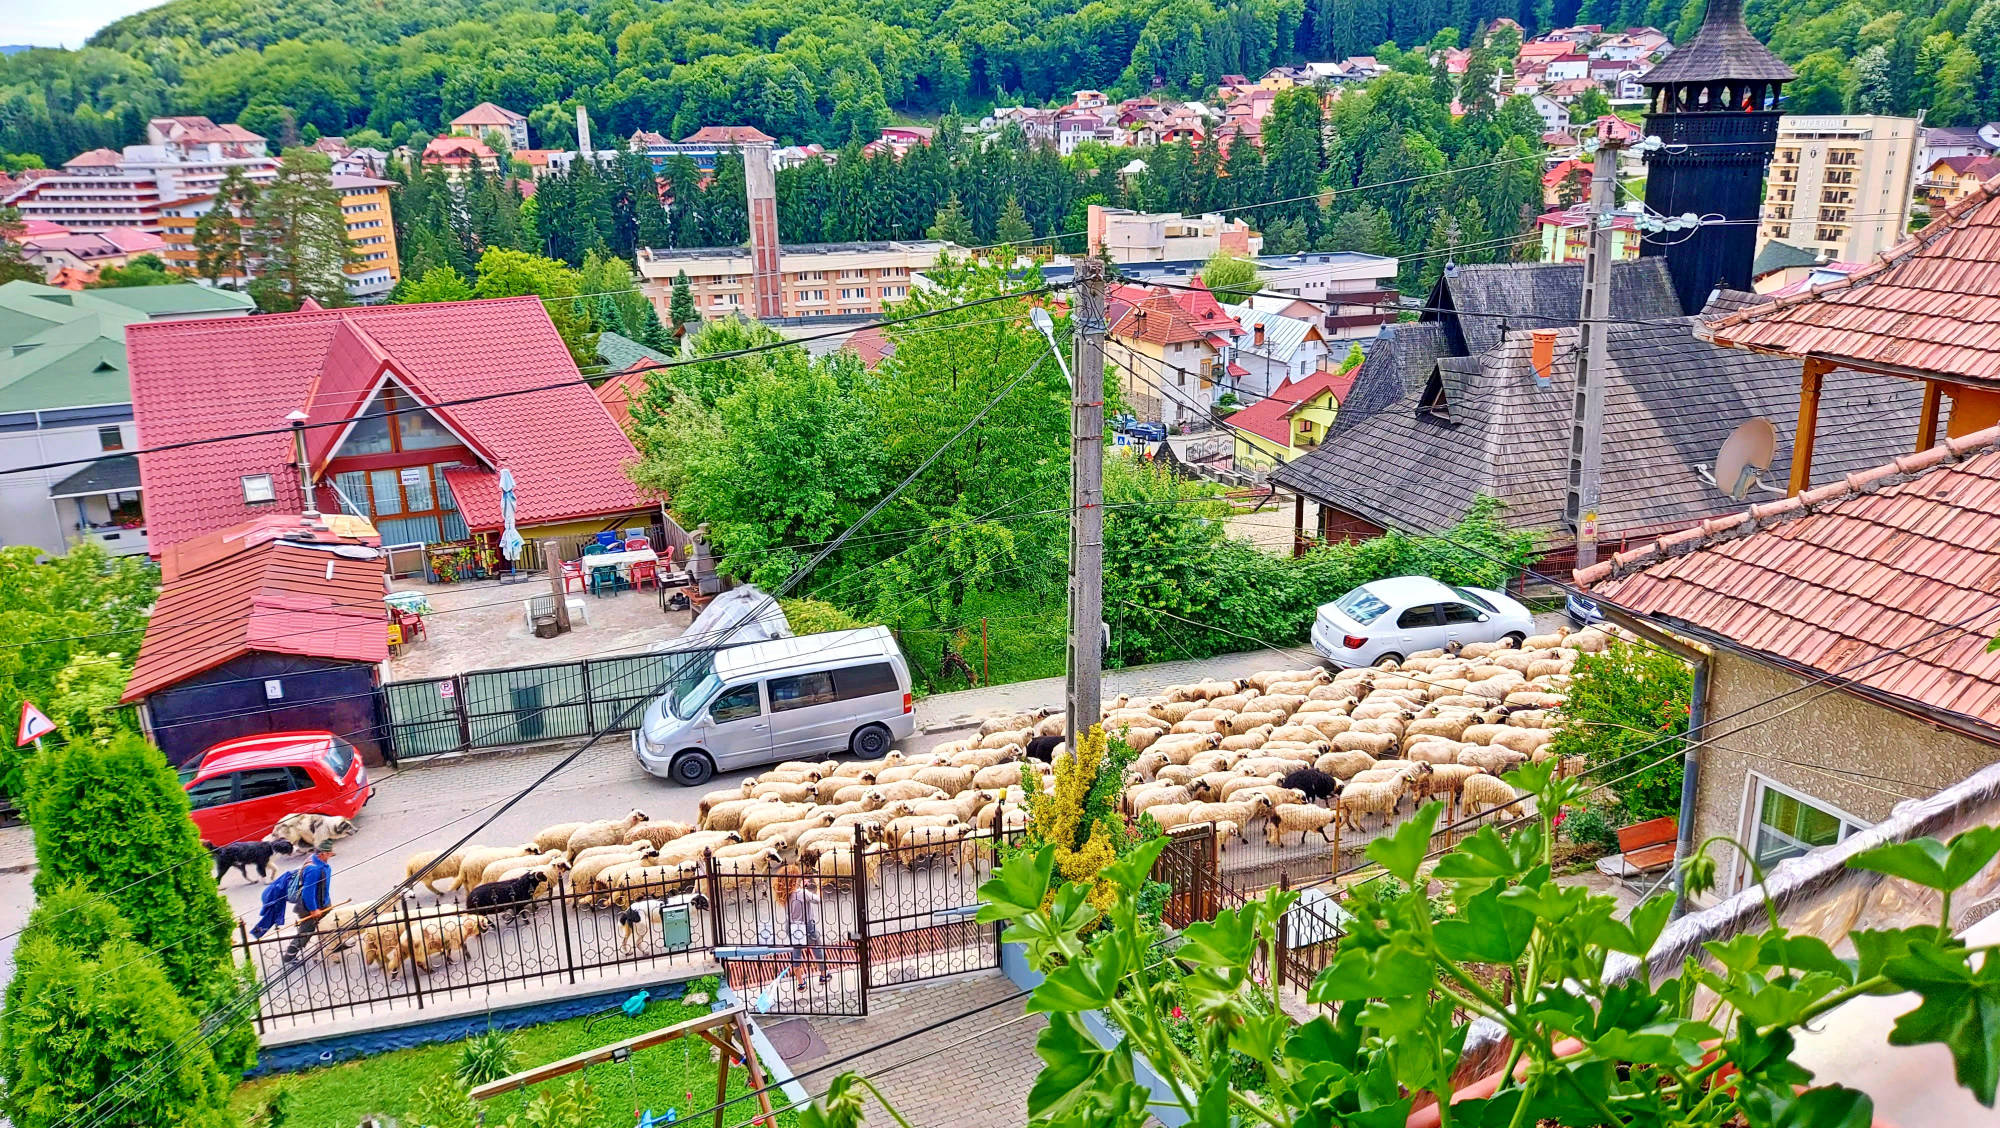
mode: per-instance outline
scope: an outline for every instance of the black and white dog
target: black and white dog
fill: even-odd
[[[272,859],[274,855],[291,855],[295,847],[289,840],[277,838],[255,841],[245,841],[218,847],[205,842],[203,844],[210,852],[216,865],[216,879],[219,883],[230,868],[239,868],[247,879],[269,880],[273,875]]]

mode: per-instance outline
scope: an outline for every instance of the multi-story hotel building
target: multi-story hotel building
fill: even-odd
[[[1780,119],[1776,147],[1767,177],[1760,233],[1763,240],[1775,240],[1819,253],[1829,260],[1866,261],[1900,242],[1908,231],[1917,152],[1921,146],[1918,119],[1875,115],[1786,115]]]
[[[781,318],[877,314],[908,295],[913,276],[935,265],[941,254],[958,249],[948,242],[930,240],[780,245],[778,249]],[[696,306],[704,318],[756,314],[752,274],[752,253],[748,246],[675,249],[643,248],[637,253],[643,291],[653,300],[663,320],[668,314],[674,278],[685,271]]]

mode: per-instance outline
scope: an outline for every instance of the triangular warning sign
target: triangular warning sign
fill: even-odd
[[[31,703],[23,701],[22,710],[17,740],[17,747],[28,745],[41,737],[54,732],[56,727],[48,717]]]

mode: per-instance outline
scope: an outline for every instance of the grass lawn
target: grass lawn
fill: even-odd
[[[963,613],[962,638],[955,644],[968,663],[981,674],[981,684],[1000,684],[1058,676],[1064,672],[1067,627],[1065,603],[1060,593],[1046,599],[1032,592],[978,593],[967,598]],[[938,674],[941,645],[948,632],[932,627],[900,630],[900,643],[920,692],[933,693],[967,688],[963,675],[955,672],[940,681]],[[991,668],[989,679],[980,657],[980,619],[986,619],[987,643],[986,668]]]
[[[266,1077],[241,1084],[232,1100],[238,1115],[246,1117],[261,1109],[274,1087],[292,1089],[286,1128],[353,1128],[367,1113],[403,1119],[418,1090],[455,1070],[461,1044],[449,1042],[395,1051],[304,1072]],[[672,1107],[684,1118],[713,1104],[717,1064],[710,1059],[711,1046],[697,1038],[686,1038],[635,1053],[629,1065],[610,1063],[592,1066],[585,1075],[600,1099],[594,1127],[631,1128],[635,1107],[662,1115]],[[613,1007],[601,1016],[588,1016],[523,1028],[510,1034],[522,1068],[545,1063],[707,1013],[708,1006],[690,1007],[677,1000],[655,1000],[635,1019]],[[518,1113],[536,1091],[500,1096],[485,1104],[486,1123],[493,1126]],[[751,1088],[747,1069],[731,1067],[729,1094],[746,1095]],[[753,1099],[730,1106],[729,1124],[747,1120],[758,1111]],[[712,977],[690,982],[689,991],[714,995],[716,980]],[[477,1016],[467,1016],[467,1034],[483,1032],[485,1024]],[[787,1113],[777,1117],[780,1128],[794,1128],[797,1114]],[[783,1105],[782,1093],[772,1091],[773,1105]]]

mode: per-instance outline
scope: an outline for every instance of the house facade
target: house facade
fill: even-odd
[[[189,284],[69,291],[17,280],[0,286],[0,471],[68,459],[99,460],[0,474],[0,543],[63,552],[76,543],[92,543],[115,555],[135,555],[149,551],[146,511],[135,458],[104,456],[138,449],[125,343],[127,327],[159,319],[243,318],[255,309],[247,295]]]
[[[512,150],[531,148],[528,121],[525,115],[489,102],[483,102],[452,119],[450,127],[452,133],[481,140],[490,132],[499,134]]]
[[[1239,323],[1245,332],[1237,341],[1231,357],[1245,374],[1232,379],[1226,391],[1233,391],[1245,405],[1270,395],[1283,382],[1303,380],[1309,374],[1326,367],[1329,357],[1328,339],[1314,317],[1289,316],[1279,310],[1294,304],[1282,295],[1257,296],[1242,304],[1224,303],[1221,310]]]
[[[1246,335],[1243,329],[1205,289],[1151,291],[1125,285],[1110,295],[1111,324],[1106,341],[1106,364],[1116,374],[1128,405],[1140,421],[1164,423],[1171,431],[1207,426],[1214,403],[1226,382],[1238,378],[1243,369],[1229,370],[1235,346]]]
[[[1321,370],[1281,382],[1270,393],[1231,415],[1226,421],[1234,439],[1234,466],[1245,471],[1266,470],[1294,460],[1317,448],[1333,430],[1343,400],[1354,383],[1354,373]]]
[[[1189,217],[1174,213],[1145,213],[1093,204],[1087,206],[1086,243],[1090,253],[1106,253],[1116,263],[1204,260],[1218,252],[1243,257],[1255,257],[1261,250],[1264,239],[1245,222],[1213,214]]]
[[[2000,656],[1986,647],[2000,599],[1981,578],[2000,566],[2000,528],[1984,499],[2000,486],[2000,428],[1987,428],[1789,498],[1762,504],[1635,548],[1575,574],[1594,601],[1711,651],[1706,715],[1729,718],[1732,730],[1756,724],[1755,738],[1710,740],[1697,750],[1693,841],[1732,835],[1765,867],[1831,845],[1886,818],[1905,799],[1927,798],[2000,759]],[[1748,867],[1731,857],[1725,893],[1752,881]]]
[[[508,468],[517,482],[517,528],[531,538],[626,527],[658,509],[623,473],[637,455],[626,436],[588,389],[538,298],[524,297],[441,304],[314,308],[220,325],[153,324],[133,327],[128,336],[135,412],[143,446],[156,447],[221,434],[269,432],[302,411],[306,465],[299,467],[292,437],[279,431],[224,444],[155,451],[140,456],[153,552],[272,512],[351,514],[372,521],[387,545],[493,542],[503,526],[498,474]]]
[[[939,240],[900,240],[858,243],[786,244],[778,248],[782,318],[873,315],[883,312],[889,304],[906,298],[917,274],[934,266],[942,256],[957,249]],[[673,283],[678,274],[686,272],[698,312],[709,319],[754,313],[751,250],[745,246],[706,248],[640,248],[637,257],[644,294],[654,302],[663,321],[669,314]]]
[[[1776,239],[1844,261],[1865,261],[1903,240],[1909,224],[1919,136],[1919,119],[1876,115],[1785,115],[1779,119],[1777,147],[1769,169],[1760,233],[1766,239]]]

